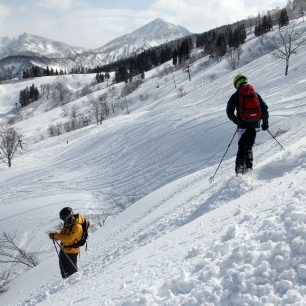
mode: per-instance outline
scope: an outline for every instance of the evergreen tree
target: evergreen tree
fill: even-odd
[[[37,88],[36,88],[34,84],[32,84],[30,88],[28,87],[27,87],[23,90],[20,91],[19,98],[19,102],[21,106],[22,107],[23,107],[34,101],[38,100],[39,96],[39,92]]]
[[[127,69],[123,66],[119,66],[118,69],[115,74],[115,81],[116,83],[123,82],[123,81],[127,83],[128,79],[128,73]]]
[[[24,90],[21,90],[19,96],[19,102],[22,107],[26,105],[27,103],[27,96],[25,88]]]
[[[264,33],[266,33],[270,31],[272,27],[272,24],[270,23],[267,15],[263,16],[261,23],[263,32]]]
[[[260,20],[258,20],[255,25],[254,31],[254,35],[257,36],[257,37],[262,35],[263,33],[262,25]]]
[[[225,35],[221,33],[217,36],[216,40],[215,49],[215,55],[217,59],[219,59],[223,57],[226,53],[227,49],[227,46],[225,36]]]
[[[226,28],[225,35],[227,41],[228,47],[233,47],[234,44],[233,39],[233,33],[232,28],[229,24]]]
[[[38,100],[39,95],[39,91],[38,90],[35,86],[33,83],[29,90],[29,102],[35,101]]]
[[[97,82],[100,83],[104,82],[105,77],[103,73],[99,72],[97,72],[96,77]]]
[[[279,27],[281,27],[285,26],[289,24],[289,20],[286,8],[285,8],[281,10],[279,18]]]
[[[239,40],[240,44],[243,44],[245,41],[247,37],[247,35],[245,25],[243,22],[242,25],[241,23],[238,27],[239,35]]]
[[[177,64],[178,60],[178,53],[176,49],[174,49],[172,55],[172,62],[174,66]]]
[[[178,51],[178,57],[179,63],[181,63],[189,59],[190,57],[190,50],[189,43],[187,39],[186,39],[184,40],[183,40]]]

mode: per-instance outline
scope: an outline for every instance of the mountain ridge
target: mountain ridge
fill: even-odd
[[[65,43],[40,36],[25,32],[14,38],[4,37],[0,38],[0,59],[10,56],[19,55],[27,55],[44,56],[52,58],[65,57],[71,57],[77,54],[86,52],[88,49],[80,47],[71,46]]]
[[[110,63],[140,52],[146,49],[157,46],[175,39],[181,38],[191,34],[188,30],[180,26],[176,26],[161,19],[160,17],[132,32],[118,37],[99,48],[93,49],[87,49],[80,47],[74,47],[64,43],[28,33],[24,33],[15,38],[4,37],[0,38],[0,78],[7,77],[22,77],[22,70],[15,67],[17,66],[28,67],[34,66],[33,62],[40,66],[46,68],[45,62],[55,69],[57,68],[65,70],[80,66],[93,68],[94,67]],[[39,57],[44,58],[44,60],[38,60]]]
[[[126,44],[131,41],[137,42],[137,41],[145,38],[147,40],[160,40],[164,43],[172,40],[173,39],[181,38],[191,34],[188,30],[183,27],[174,25],[174,24],[167,22],[161,18],[157,18],[152,21],[138,29],[132,32],[118,37],[99,48],[95,49],[96,51],[111,49],[115,48],[119,46],[122,47],[122,44]],[[150,47],[156,46],[158,44],[154,42]],[[149,46],[144,43],[144,46],[147,47]]]

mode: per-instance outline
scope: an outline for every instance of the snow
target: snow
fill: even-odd
[[[128,116],[123,109],[100,126],[94,125],[56,137],[33,142],[54,119],[61,120],[59,107],[43,112],[53,101],[43,101],[30,118],[17,124],[25,139],[25,151],[13,160],[12,169],[1,164],[0,185],[0,231],[16,231],[20,244],[35,252],[41,263],[30,271],[20,271],[20,275],[10,283],[9,291],[0,295],[0,305],[104,305],[108,306],[181,305],[305,305],[306,295],[306,186],[306,137],[305,120],[306,74],[305,69],[306,47],[302,46],[291,60],[288,77],[284,77],[284,63],[273,59],[254,37],[244,44],[243,65],[236,71],[231,71],[226,60],[216,64],[204,64],[205,58],[192,64],[190,83],[186,73],[179,69],[174,74],[178,87],[183,87],[185,94],[179,99],[174,89],[172,75],[157,76],[162,67],[146,73],[146,79],[139,89],[128,97],[131,112]],[[283,151],[267,132],[258,132],[254,151],[255,168],[251,176],[234,177],[234,164],[237,147],[235,143],[231,146],[213,182],[208,180],[214,173],[236,128],[226,117],[225,106],[234,89],[231,80],[238,71],[246,74],[250,81],[268,104],[270,113],[270,132],[278,133],[277,140],[287,149]],[[46,233],[54,230],[58,224],[58,211],[65,206],[71,206],[74,210],[86,215],[106,213],[110,215],[103,227],[90,235],[88,252],[83,249],[79,258],[79,272],[64,281],[60,277],[56,252]],[[29,85],[55,82],[55,76],[26,81],[2,84],[0,90],[1,117],[5,118],[14,105],[19,90]],[[94,79],[94,75],[79,76],[77,81],[71,76],[65,76],[65,83],[76,89]],[[124,202],[128,208],[120,213],[114,202],[114,198]],[[83,105],[86,96],[70,103]],[[249,46],[258,46],[257,52],[247,53]],[[140,94],[148,94],[148,100],[140,101]],[[128,200],[134,196],[137,201],[133,204]]]

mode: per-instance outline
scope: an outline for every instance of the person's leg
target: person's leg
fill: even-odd
[[[61,251],[59,256],[60,264],[61,274],[63,278],[66,278],[78,271],[77,266],[77,258],[78,254],[68,254]]]
[[[59,265],[62,278],[66,278],[67,276],[67,274],[65,270],[65,255],[63,251],[61,250],[59,254]]]
[[[256,131],[255,128],[253,129],[247,129],[245,133],[245,155],[244,160],[245,158],[246,171],[249,171],[253,169],[253,153],[252,149],[255,142],[256,135]]]
[[[238,135],[239,139],[238,144],[238,149],[236,157],[235,170],[236,174],[243,174],[245,171],[246,166],[245,163],[245,150],[246,144],[245,146],[246,139],[245,134],[246,130],[244,129],[238,129]]]

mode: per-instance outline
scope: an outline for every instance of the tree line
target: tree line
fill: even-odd
[[[38,66],[34,65],[29,69],[24,70],[23,72],[23,76],[22,78],[24,79],[36,77],[49,76],[62,75],[67,74],[67,72],[61,69],[58,71],[57,69],[49,68],[47,65],[47,68],[45,68]]]
[[[288,13],[286,8],[284,8],[280,10],[278,18],[274,17],[274,19],[270,13],[267,14],[262,17],[258,16],[255,26],[254,31],[255,36],[260,36],[272,30],[274,25],[278,25],[279,27],[283,27],[288,25],[289,24],[289,20]]]
[[[19,98],[19,102],[21,106],[22,107],[23,107],[31,103],[32,102],[37,101],[39,97],[39,91],[37,87],[33,84],[29,87],[27,86],[26,88],[20,91]]]

